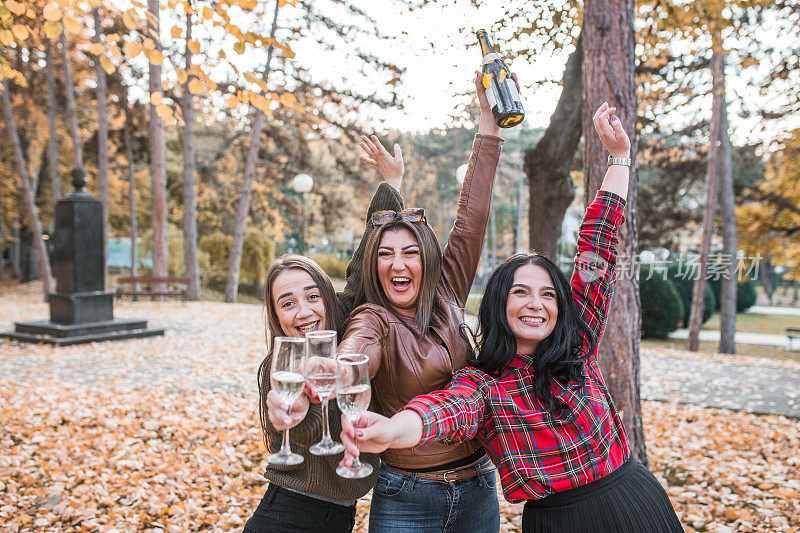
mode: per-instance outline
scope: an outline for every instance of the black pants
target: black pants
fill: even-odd
[[[355,525],[356,508],[335,504],[293,492],[270,483],[265,494],[253,515],[246,522],[243,533],[292,533],[297,532],[320,533],[350,533]]]
[[[675,533],[684,532],[666,493],[651,472],[636,459],[632,457],[611,474],[586,485],[552,495],[540,500],[529,500],[523,507],[522,533]]]

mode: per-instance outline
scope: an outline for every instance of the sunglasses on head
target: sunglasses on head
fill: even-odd
[[[425,213],[423,208],[410,208],[398,212],[391,210],[377,211],[372,213],[371,219],[374,226],[379,226],[398,219],[398,218],[412,223],[426,223]]]

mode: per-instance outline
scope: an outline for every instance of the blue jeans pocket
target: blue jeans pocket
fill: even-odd
[[[496,471],[492,469],[492,471],[481,474],[478,477],[480,485],[481,486],[496,488]]]
[[[395,496],[401,493],[405,487],[406,483],[406,479],[403,475],[398,475],[388,472],[384,469],[381,469],[373,490],[383,496],[390,497]]]

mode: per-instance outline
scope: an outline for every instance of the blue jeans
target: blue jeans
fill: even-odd
[[[405,474],[381,465],[371,501],[369,523],[369,533],[497,533],[499,529],[499,506],[496,490],[496,479],[494,470],[464,480],[449,482],[420,479],[414,474]]]

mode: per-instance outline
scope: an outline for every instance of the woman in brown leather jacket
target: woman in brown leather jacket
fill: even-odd
[[[414,397],[443,387],[449,382],[454,372],[466,366],[471,347],[461,332],[464,306],[477,269],[489,214],[494,177],[503,142],[478,76],[476,86],[481,109],[481,117],[460,198],[457,217],[443,253],[421,209],[372,214],[372,222],[376,227],[370,234],[365,249],[362,290],[356,300],[367,302],[353,312],[339,351],[363,353],[369,357],[373,391],[373,408],[383,415],[392,416]],[[407,450],[388,450],[381,455],[382,463],[372,498],[369,527],[371,532],[449,531],[482,532],[499,530],[499,507],[496,493],[494,468],[477,441],[468,441],[458,445],[430,444]]]

